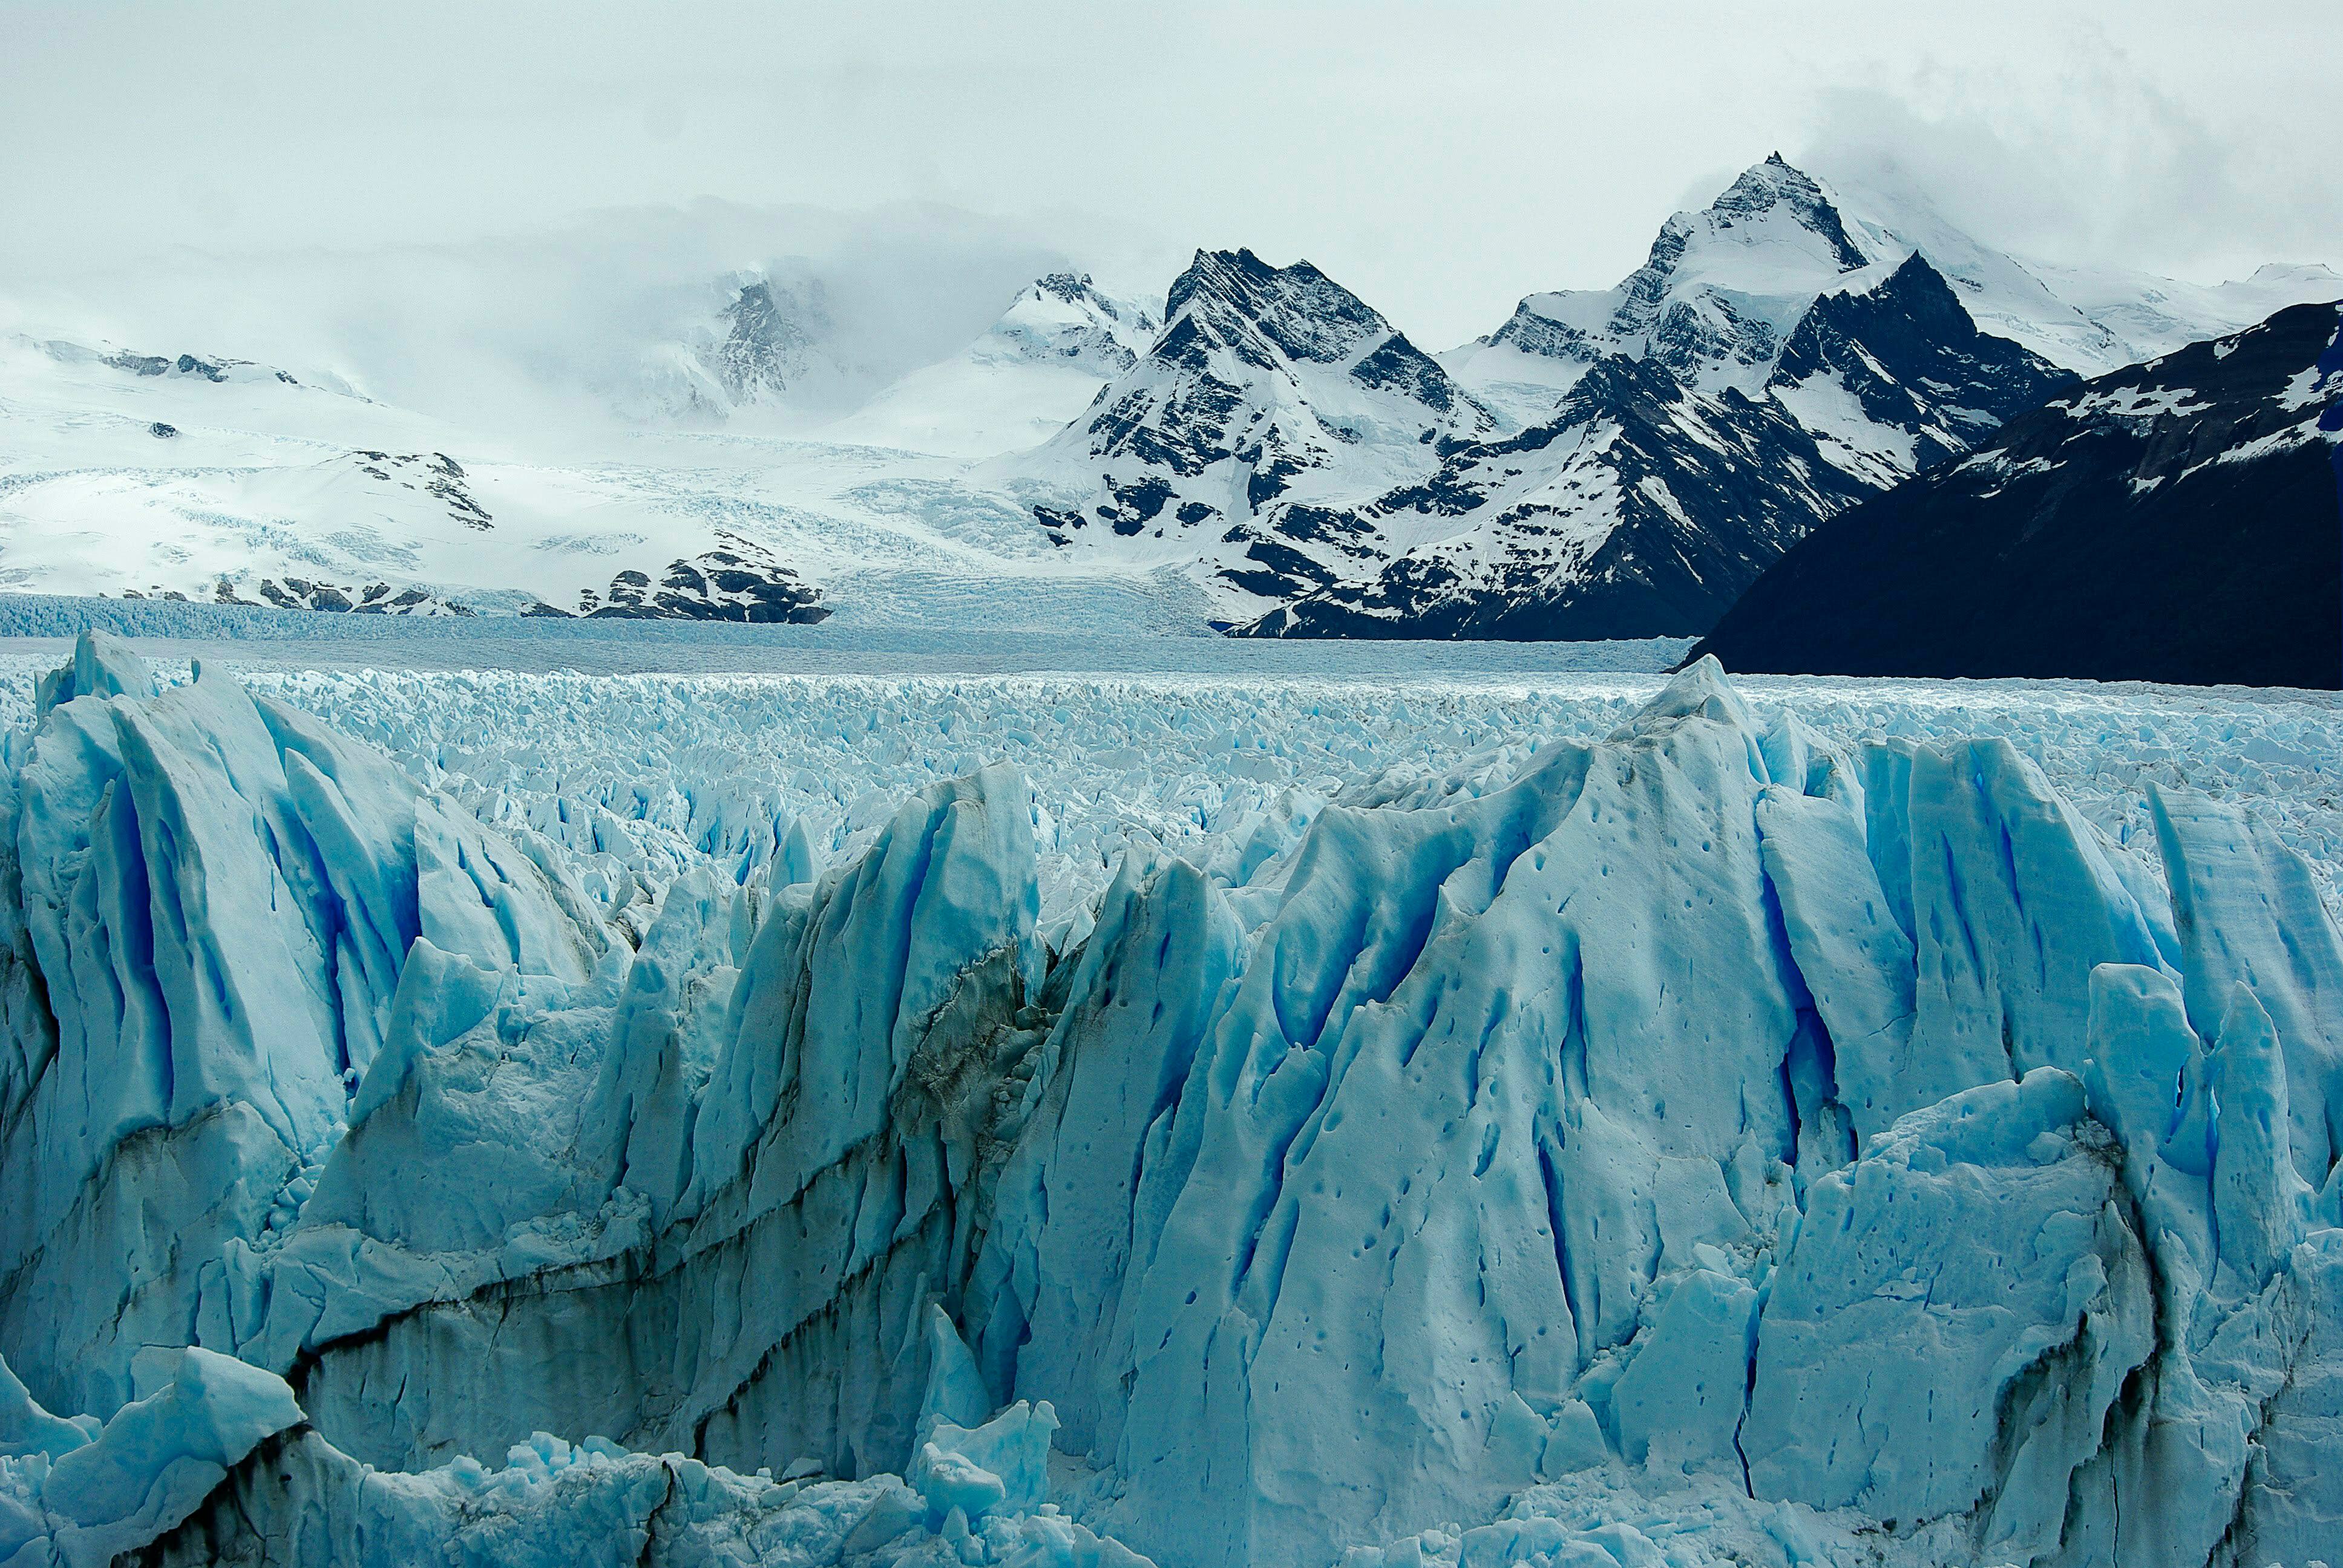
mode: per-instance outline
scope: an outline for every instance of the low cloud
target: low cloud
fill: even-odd
[[[2343,189],[2313,175],[2310,151],[2267,130],[2216,126],[2155,84],[2105,35],[2090,31],[2056,58],[1993,69],[1926,63],[1863,86],[1838,85],[1820,92],[1805,155],[1820,172],[1853,183],[1924,195],[1945,217],[1985,242],[2027,256],[2067,263],[2109,262],[2208,281],[2240,275],[2267,261],[2342,261]]]

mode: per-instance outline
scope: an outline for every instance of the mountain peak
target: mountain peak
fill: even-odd
[[[769,277],[749,273],[739,277],[732,300],[719,313],[723,335],[701,357],[706,369],[734,405],[784,395],[808,369],[818,335],[827,327],[827,313],[818,289],[801,298],[786,292],[778,297]]]
[[[1733,227],[1735,222],[1782,210],[1798,225],[1823,238],[1843,271],[1865,266],[1867,257],[1853,244],[1836,206],[1818,181],[1784,160],[1778,151],[1746,170],[1705,209],[1721,227]]]
[[[1091,275],[1088,273],[1055,272],[1044,276],[1036,281],[1034,287],[1039,291],[1071,305],[1099,297]]]
[[[1172,284],[1167,297],[1164,320],[1168,326],[1184,316],[1208,338],[1235,347],[1264,338],[1290,358],[1331,363],[1351,354],[1371,337],[1390,337],[1392,328],[1381,315],[1304,259],[1280,269],[1243,247],[1233,252],[1199,250],[1190,266]]]
[[[2015,342],[1980,332],[1944,276],[1916,250],[1891,271],[1822,295],[1800,321],[1785,344],[1766,387],[1815,436],[1827,460],[1882,487],[1969,447],[2002,422],[2057,391],[2071,377]]]

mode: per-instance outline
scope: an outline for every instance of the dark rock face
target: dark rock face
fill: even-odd
[[[1740,590],[1818,518],[1855,501],[1868,488],[1825,460],[1811,437],[1777,404],[1729,390],[1712,399],[1687,391],[1658,363],[1613,355],[1586,373],[1551,425],[1453,453],[1430,482],[1383,497],[1375,516],[1471,519],[1455,539],[1396,556],[1366,581],[1329,584],[1238,630],[1254,636],[1426,637],[1528,639],[1687,635],[1713,623]]]
[[[1310,584],[1286,605],[1235,629],[1242,635],[1542,639],[1685,636],[1705,632],[1762,572],[1817,524],[1923,467],[1964,451],[2007,417],[2076,382],[2020,346],[1979,332],[1949,286],[1917,254],[1870,286],[1816,298],[1775,355],[1764,322],[1739,320],[1721,298],[1697,313],[1678,306],[1651,320],[1643,354],[1609,353],[1586,370],[1549,421],[1509,439],[1453,447],[1434,475],[1356,509],[1360,534],[1433,536],[1434,542],[1374,560],[1373,575]],[[1753,210],[1759,195],[1796,205],[1799,222],[1845,246],[1844,232],[1810,180],[1784,166],[1746,176],[1711,212]],[[1695,390],[1699,365],[1773,355],[1775,367],[1759,395]],[[1665,232],[1650,268],[1673,264]]]
[[[176,427],[165,422],[156,421],[150,424],[149,428],[150,435],[157,438],[168,439],[176,437],[179,433]]]
[[[1534,311],[1525,300],[1491,339],[1493,343],[1509,346],[1526,353],[1556,359],[1592,360],[1599,352],[1587,333]]]
[[[214,601],[224,604],[264,603],[280,608],[314,610],[322,612],[407,616],[430,615],[469,617],[476,612],[466,605],[415,585],[400,589],[380,581],[360,586],[333,583],[288,576],[278,578],[261,578],[254,588],[257,600],[242,598],[230,579],[222,578],[216,585]]]
[[[722,547],[672,562],[655,588],[648,573],[629,569],[615,575],[607,597],[581,592],[578,614],[598,618],[719,620],[761,624],[811,624],[826,618],[831,612],[820,603],[820,589],[804,582],[752,541],[724,532]]]
[[[1281,269],[1271,266],[1245,248],[1234,253],[1201,251],[1167,293],[1166,320],[1179,318],[1184,311],[1215,342],[1235,348],[1245,361],[1266,368],[1276,363],[1272,348],[1290,359],[1330,363],[1342,358],[1366,338],[1389,334],[1389,325],[1367,305],[1304,260]]]
[[[2342,306],[2296,306],[2242,333],[2094,379],[2015,419],[1970,457],[1935,467],[1824,526],[1765,573],[1700,646],[1735,670],[1948,677],[2025,676],[2337,688],[2343,677],[2343,377]]]
[[[1897,432],[1912,442],[1914,472],[1967,449],[2006,420],[2079,380],[2011,341],[1979,332],[1950,286],[1924,256],[1915,252],[1881,285],[1865,293],[1841,292],[1822,296],[1792,331],[1766,387],[1785,397],[1826,379],[1845,389],[1875,433]]]
[[[1274,596],[1306,591],[1371,565],[1380,553],[1353,548],[1357,525],[1331,528],[1309,518],[1354,507],[1397,473],[1428,470],[1455,440],[1493,435],[1496,419],[1374,310],[1306,261],[1278,268],[1245,250],[1200,253],[1168,291],[1165,329],[1084,417],[1042,451],[1053,483],[1091,496],[1081,503],[1036,502],[1032,514],[1054,544],[1113,549],[1119,538],[1192,551],[1187,559],[1230,586]]]

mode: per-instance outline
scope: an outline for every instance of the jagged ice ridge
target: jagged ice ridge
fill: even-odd
[[[1044,920],[1046,815],[1020,771],[994,761],[912,789],[873,830],[691,859],[619,893],[592,855],[408,772],[301,708],[209,668],[166,686],[123,643],[91,637],[34,692],[33,726],[9,736],[0,870],[0,1161],[12,1191],[0,1243],[0,1561],[671,1561],[1256,1563],[2308,1563],[2343,1533],[2343,1493],[2325,1461],[2343,1438],[2343,947],[2313,869],[2262,815],[2179,786],[2148,791],[2153,858],[2128,854],[2004,739],[1829,737],[1786,708],[1755,711],[1705,663],[1598,729],[1372,779],[1224,859],[1127,841],[1064,920]]]

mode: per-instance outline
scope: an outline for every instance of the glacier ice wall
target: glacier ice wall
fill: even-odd
[[[855,1548],[985,1560],[1139,1549],[1170,1568],[1285,1563],[1635,1561],[1666,1519],[1705,1518],[1745,1562],[2305,1563],[2343,1537],[2343,945],[2309,869],[2258,817],[2177,789],[2154,798],[2155,865],[2119,853],[2005,739],[1830,741],[1789,713],[1755,714],[1710,665],[1694,668],[1615,730],[1272,814],[1207,863],[1133,849],[1074,918],[1044,918],[1046,813],[1015,769],[985,766],[902,798],[826,869],[801,832],[734,823],[699,863],[630,890],[588,889],[568,849],[516,820],[495,827],[317,720],[213,672],[161,688],[125,646],[94,638],[42,689],[35,731],[10,739],[0,849],[1,1351],[24,1392],[0,1420],[18,1468],[212,1367],[246,1366],[288,1412],[144,1526],[168,1560],[358,1560],[387,1541],[481,1556],[689,1516],[705,1539],[834,1561],[868,1513],[903,1528]],[[757,1469],[842,1477],[787,1493]],[[1052,1450],[1071,1515],[1044,1503]]]

